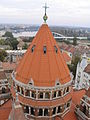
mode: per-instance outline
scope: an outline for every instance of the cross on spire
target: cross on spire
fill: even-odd
[[[46,23],[46,22],[48,18],[47,13],[46,15],[47,10],[46,12],[47,8],[50,8],[46,6],[48,5],[45,3],[45,6],[42,7],[45,8],[45,14],[43,18],[44,22]]]

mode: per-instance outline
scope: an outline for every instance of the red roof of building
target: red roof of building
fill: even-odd
[[[58,47],[56,42],[47,24],[43,24],[40,28],[39,31],[29,47],[23,58],[18,66],[16,70],[16,79],[23,83],[28,84],[30,81],[31,78],[34,82],[35,87],[36,86],[40,86],[45,87],[55,86],[56,79],[57,80],[59,80],[61,84],[64,84],[70,81],[71,79],[70,75],[69,70],[63,57],[61,51],[60,53],[59,47]],[[43,47],[46,46],[46,50],[47,52],[45,55],[43,52]],[[32,54],[31,49],[35,44],[35,48],[33,53]],[[58,50],[58,53],[56,53],[54,45],[55,46],[56,46]]]
[[[8,118],[12,108],[12,100],[11,99],[9,100],[1,106],[0,107],[0,120],[8,120]]]
[[[65,52],[62,53],[62,54],[64,58],[64,59],[66,62],[70,62],[71,61],[71,57]]]

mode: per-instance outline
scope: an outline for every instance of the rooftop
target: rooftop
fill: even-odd
[[[55,83],[57,80],[61,83],[59,84],[64,84],[70,81],[71,80],[70,73],[65,61],[53,36],[47,24],[43,24],[40,28],[36,36],[32,42],[24,56],[21,61],[16,70],[16,79],[23,83],[27,84],[32,80],[34,81],[34,85],[36,86],[49,87],[55,86]]]

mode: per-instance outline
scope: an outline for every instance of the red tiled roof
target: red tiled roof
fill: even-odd
[[[0,80],[5,79],[6,79],[6,76],[4,70],[1,71],[0,69]]]
[[[16,63],[4,62],[2,64],[3,69],[6,70],[15,70],[16,66]]]
[[[69,70],[63,57],[51,32],[47,24],[43,24],[40,28],[39,31],[29,47],[23,58],[18,66],[16,70],[16,79],[23,83],[28,84],[31,78],[33,79],[35,87],[36,86],[40,86],[44,87],[55,86],[55,81],[58,79],[62,85],[70,81],[71,79],[70,75]],[[44,56],[43,50],[43,47],[46,46],[47,48],[47,52]],[[33,45],[36,45],[35,49],[33,53],[31,53],[31,49]],[[58,53],[55,52],[54,46],[56,46],[58,49]]]
[[[88,73],[89,75],[90,73],[90,64],[88,64],[85,69],[84,72]]]
[[[12,108],[12,100],[11,99],[9,100],[4,104],[0,107],[0,120],[8,120],[8,118]]]
[[[62,53],[62,54],[66,62],[70,62],[71,61],[71,57],[69,57],[69,55],[65,52]]]

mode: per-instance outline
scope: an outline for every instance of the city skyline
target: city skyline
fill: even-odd
[[[43,23],[44,9],[41,7],[45,5],[45,1],[49,7],[49,9],[47,11],[48,19],[47,23],[50,25],[63,26],[69,26],[86,27],[90,27],[90,8],[90,1],[88,0],[77,0],[79,1],[73,0],[68,0],[68,3],[67,0],[34,0],[13,0],[15,1],[9,0],[0,0],[0,23],[23,24],[35,24],[39,25]]]

